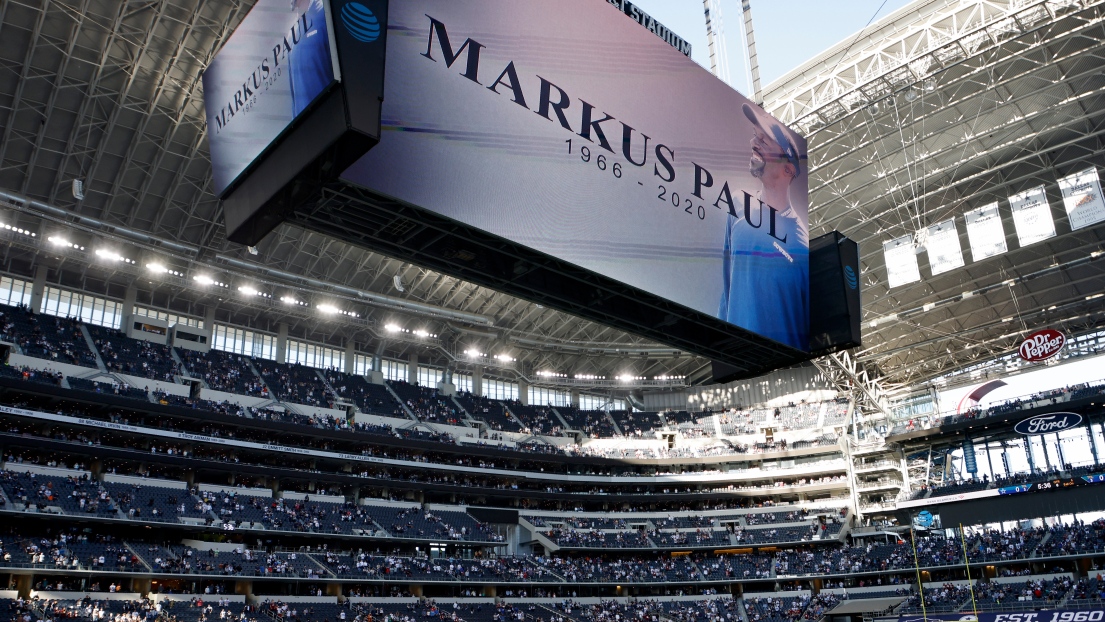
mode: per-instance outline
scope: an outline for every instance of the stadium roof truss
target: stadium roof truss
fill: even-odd
[[[1012,351],[1019,338],[1038,327],[1053,326],[1075,335],[1100,327],[1105,319],[1105,304],[1091,297],[1105,288],[1105,261],[1100,260],[1105,225],[1072,231],[1059,205],[1058,178],[1090,166],[1102,166],[1105,125],[1105,3],[1093,0],[927,1],[913,3],[770,85],[765,93],[766,109],[805,132],[810,140],[811,236],[836,229],[861,243],[864,345],[856,360],[873,364],[892,381],[914,383]],[[998,200],[1007,239],[1015,231],[1007,196],[1043,184],[1056,217],[1056,237],[1021,248],[1014,238],[1005,254],[972,262],[962,219],[964,212]],[[921,260],[922,280],[889,289],[881,244],[956,217],[966,266],[933,276]]]

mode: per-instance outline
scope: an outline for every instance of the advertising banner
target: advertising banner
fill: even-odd
[[[1027,337],[1020,345],[1018,351],[1021,358],[1029,362],[1040,362],[1058,355],[1066,343],[1066,336],[1061,332],[1055,329],[1048,328],[1035,332]]]
[[[1067,412],[1060,412],[1030,417],[1018,422],[1014,427],[1014,431],[1023,435],[1036,435],[1054,433],[1075,427],[1082,423],[1083,417],[1077,413]]]
[[[888,241],[883,244],[884,256],[888,277],[888,287],[892,288],[921,280],[912,234]]]
[[[977,209],[969,211],[965,214],[966,227],[973,261],[976,262],[1008,251],[1004,228],[1002,223],[997,201]]]
[[[203,85],[215,195],[222,196],[227,189],[306,108],[338,78],[325,0],[258,0],[203,73]]]
[[[446,217],[804,351],[808,350],[808,165],[805,140],[612,5],[594,0],[471,0],[412,0],[392,4],[389,17],[381,142],[342,174],[343,181]]]
[[[924,617],[919,613],[899,616],[898,622],[921,622],[933,620],[956,622],[1102,622],[1105,618],[1105,607],[1073,610],[1049,610],[1022,612],[980,612],[976,615],[972,612],[967,612],[940,614],[929,614]],[[1023,606],[1027,608],[1032,607],[1032,601],[1026,601]]]
[[[1082,171],[1058,180],[1059,185],[1072,230],[1078,230],[1105,221],[1105,202],[1102,198],[1099,176],[1096,168],[1092,167]]]
[[[927,228],[928,236],[926,246],[931,270],[933,275],[938,275],[964,265],[961,245],[954,219],[950,219]]]
[[[1015,226],[1020,246],[1023,247],[1055,236],[1056,232],[1052,215],[1046,196],[1045,187],[1041,185],[1009,197]]]

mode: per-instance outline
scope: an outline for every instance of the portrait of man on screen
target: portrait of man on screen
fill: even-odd
[[[749,196],[737,216],[728,216],[724,232],[722,279],[718,317],[787,345],[804,349],[808,338],[809,309],[808,292],[808,259],[809,249],[807,181],[807,153],[798,147],[805,142],[795,139],[793,132],[757,107],[745,103],[739,121],[750,124],[752,154],[749,160],[749,171],[759,183],[758,196]]]

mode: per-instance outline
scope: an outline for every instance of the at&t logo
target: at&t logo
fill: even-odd
[[[855,270],[849,265],[844,267],[845,278],[849,288],[855,290],[858,286],[858,279]]]
[[[381,26],[378,19],[368,7],[358,2],[349,2],[341,8],[340,15],[342,23],[351,36],[361,42],[370,43],[377,40],[381,31]]]

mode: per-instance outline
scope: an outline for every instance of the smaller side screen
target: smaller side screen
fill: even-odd
[[[336,78],[327,17],[327,6],[324,0],[259,0],[203,73],[203,87],[215,193],[221,197],[242,174]]]

